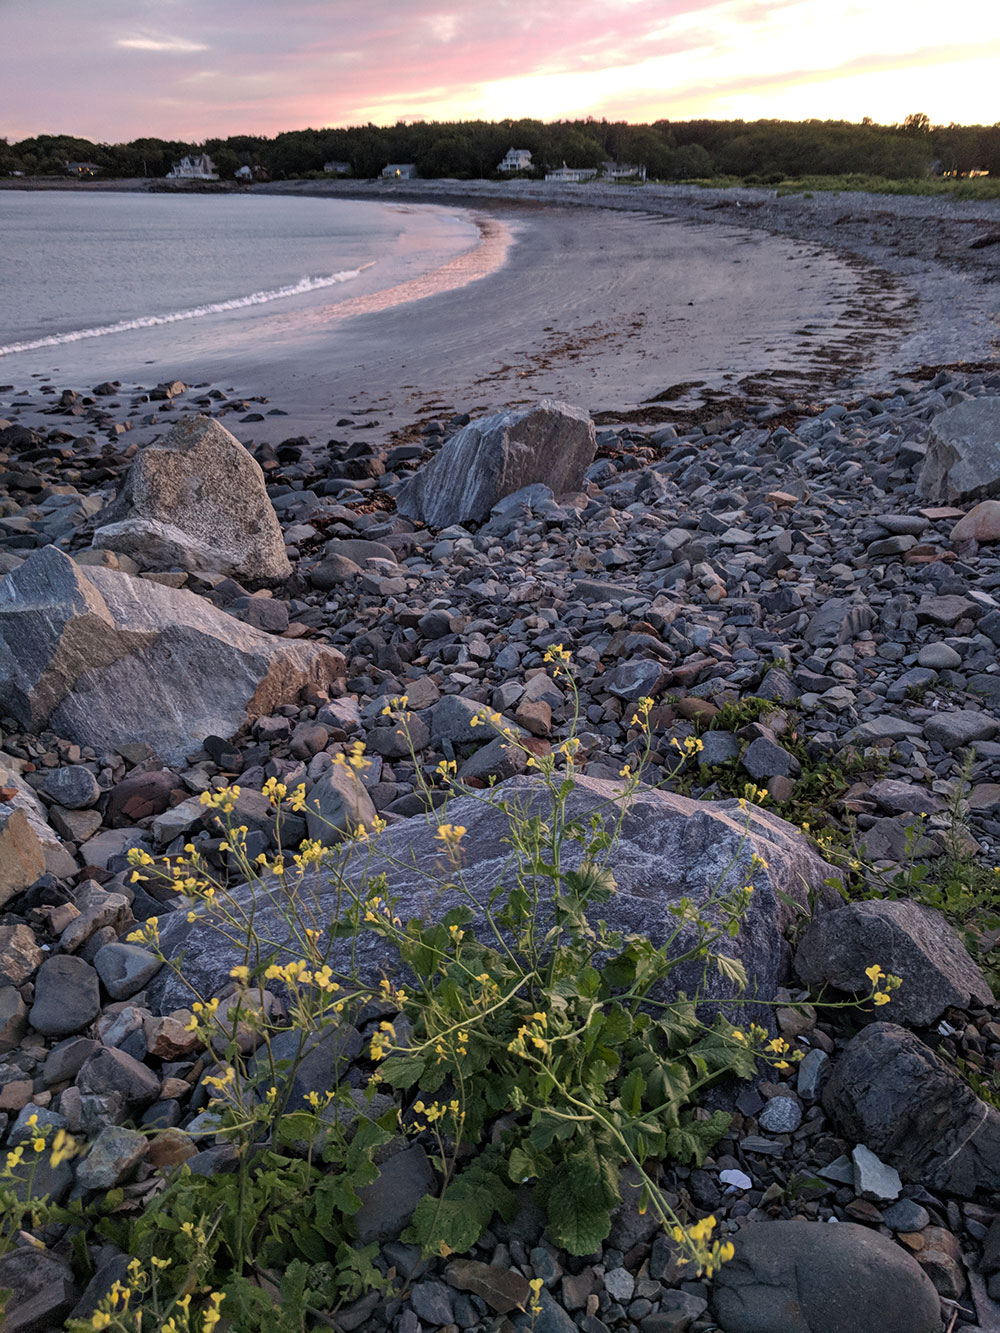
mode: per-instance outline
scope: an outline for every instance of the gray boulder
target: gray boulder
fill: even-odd
[[[919,494],[929,499],[950,504],[989,497],[1000,493],[1000,396],[988,396],[966,401],[939,414],[931,423],[925,460],[918,479],[917,487]]]
[[[932,1283],[915,1260],[887,1237],[855,1223],[823,1224],[793,1221],[762,1221],[745,1226],[734,1238],[735,1255],[716,1275],[710,1296],[712,1312],[724,1333],[846,1333],[878,1329],[879,1333],[941,1333],[940,1301]]]
[[[3,804],[23,811],[42,848],[45,861],[45,872],[61,878],[73,875],[79,868],[78,863],[48,822],[46,811],[34,790],[24,780],[18,772],[4,763],[5,756],[0,753],[0,786],[12,790],[14,794]]]
[[[263,471],[247,450],[218,422],[199,416],[177,423],[163,441],[144,447],[128,471],[117,498],[100,514],[92,546],[127,554],[144,571],[176,566],[193,571],[233,576],[249,587],[282,582],[291,574],[280,525],[267,493]]]
[[[925,1026],[934,1022],[950,1006],[966,1009],[971,999],[990,1005],[994,1001],[990,987],[952,927],[939,912],[910,901],[875,900],[849,903],[831,912],[816,915],[804,933],[795,956],[794,969],[808,987],[829,986],[849,994],[866,994],[871,989],[864,969],[875,963],[904,980],[901,987],[891,993],[891,1000],[881,1015],[903,1024]]]
[[[52,545],[32,554],[19,569],[0,580],[0,709],[33,731],[48,726],[61,735],[100,751],[143,741],[167,763],[180,763],[210,735],[230,737],[244,724],[292,699],[307,685],[325,686],[345,674],[344,658],[336,650],[272,637],[241,623],[192,593],[98,568],[82,569]]]
[[[1000,1189],[1000,1112],[977,1098],[964,1081],[913,1034],[892,1023],[876,1023],[856,1035],[839,1057],[822,1099],[824,1107],[846,1136],[874,1151],[882,1161],[895,1167],[903,1180],[962,1197],[970,1197],[978,1190]]]
[[[832,872],[791,824],[752,806],[745,815],[736,801],[700,802],[657,790],[640,789],[622,821],[621,836],[610,862],[619,891],[594,911],[613,928],[662,942],[677,923],[669,909],[684,896],[701,905],[719,889],[735,890],[750,882],[756,886],[741,933],[720,947],[742,962],[759,998],[771,997],[787,972],[787,947],[782,936],[794,913],[778,892],[804,904],[811,889],[825,896],[824,881]],[[453,878],[433,821],[422,814],[390,826],[378,838],[372,851],[352,850],[343,870],[349,881],[385,874],[388,885],[381,896],[395,899],[394,913],[402,919],[436,919],[466,898],[439,885]],[[523,816],[552,810],[543,782],[535,777],[517,777],[478,797],[463,797],[448,803],[447,822],[467,828],[462,842],[464,884],[477,902],[485,903],[499,881],[510,884],[510,818],[499,802],[515,803]],[[192,924],[184,912],[160,921],[161,946],[168,957],[183,955],[184,977],[203,995],[215,994],[244,955],[200,913]],[[335,941],[331,948],[331,966],[347,967],[352,950],[361,975],[371,981],[400,966],[374,935],[365,933],[356,941]],[[582,776],[568,799],[570,817],[586,819],[594,812],[610,824],[620,815],[619,784]],[[322,873],[308,875],[295,896],[318,923],[332,918],[344,891]],[[154,1010],[165,1013],[190,1001],[190,989],[167,967],[151,981],[147,994]],[[262,937],[294,950],[287,923],[265,888],[255,907],[255,925]],[[692,992],[700,986],[701,962],[674,972],[675,987]],[[733,984],[710,968],[706,994],[720,998],[734,995]],[[576,843],[563,848],[567,869],[579,859]],[[485,923],[481,914],[470,928],[482,932]],[[750,865],[755,853],[768,865]],[[249,887],[235,893],[249,900]]]
[[[485,519],[498,500],[536,482],[543,482],[556,494],[580,490],[596,448],[595,428],[585,410],[546,399],[533,408],[505,411],[469,424],[456,434],[427,465],[402,485],[396,496],[398,513],[438,527]]]

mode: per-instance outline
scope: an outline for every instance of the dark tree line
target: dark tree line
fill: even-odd
[[[508,147],[530,149],[536,174],[558,164],[597,168],[606,160],[645,165],[650,178],[666,180],[728,175],[765,181],[809,175],[869,174],[894,179],[920,177],[933,170],[963,173],[978,169],[1000,177],[1000,126],[931,126],[926,115],[913,114],[896,126],[836,121],[662,121],[639,125],[592,119],[546,123],[535,120],[440,122],[300,130],[269,137],[246,136],[206,139],[202,145],[148,138],[121,144],[96,144],[75,137],[43,135],[12,144],[0,139],[0,174],[64,175],[66,161],[94,163],[108,177],[164,176],[179,158],[191,152],[208,152],[225,180],[244,163],[277,179],[320,173],[328,160],[348,162],[355,177],[375,177],[388,162],[413,162],[423,177],[492,178]]]

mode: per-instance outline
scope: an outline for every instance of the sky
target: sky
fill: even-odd
[[[103,143],[148,136],[193,141],[242,133],[269,135],[300,128],[425,120],[604,117],[635,122],[700,118],[863,119],[892,124],[921,111],[935,124],[1000,122],[1000,4],[992,0],[722,0],[0,0],[0,134],[12,142],[41,133],[66,133]]]

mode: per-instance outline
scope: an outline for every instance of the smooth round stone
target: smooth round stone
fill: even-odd
[[[127,999],[139,992],[161,968],[163,962],[147,950],[139,946],[116,942],[104,945],[97,953],[94,959],[94,965],[109,995],[116,1000]]]
[[[943,643],[931,643],[923,646],[919,651],[917,660],[920,667],[929,668],[936,670],[955,669],[961,666],[962,659],[960,654],[948,645]]]
[[[779,1096],[770,1099],[758,1116],[760,1127],[770,1133],[791,1133],[800,1126],[803,1116],[802,1109],[798,1101],[791,1097]]]
[[[100,986],[97,972],[84,960],[74,955],[56,955],[45,960],[39,969],[35,983],[35,997],[29,1016],[30,1025],[45,1036],[62,1037],[81,1031],[100,1013]]]
[[[74,810],[89,808],[95,804],[101,795],[101,789],[90,770],[82,766],[71,766],[50,770],[45,776],[43,787],[45,794],[67,809]]]

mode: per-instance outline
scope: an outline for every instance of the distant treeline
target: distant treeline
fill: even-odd
[[[645,166],[650,178],[665,180],[727,175],[767,182],[803,176],[861,173],[893,179],[920,177],[932,172],[965,174],[980,170],[1000,177],[1000,126],[932,126],[925,115],[915,113],[896,126],[834,121],[662,121],[637,125],[593,119],[547,123],[535,120],[436,122],[292,131],[269,138],[250,136],[208,139],[199,144],[147,138],[121,144],[96,144],[75,137],[44,135],[10,144],[0,139],[0,174],[61,175],[69,162],[91,162],[109,177],[164,176],[183,155],[207,151],[224,180],[245,164],[275,180],[322,172],[327,161],[348,163],[353,176],[376,177],[388,163],[414,163],[421,177],[496,178],[497,166],[509,148],[530,149],[535,176],[564,162],[573,167],[599,168],[605,160]]]

